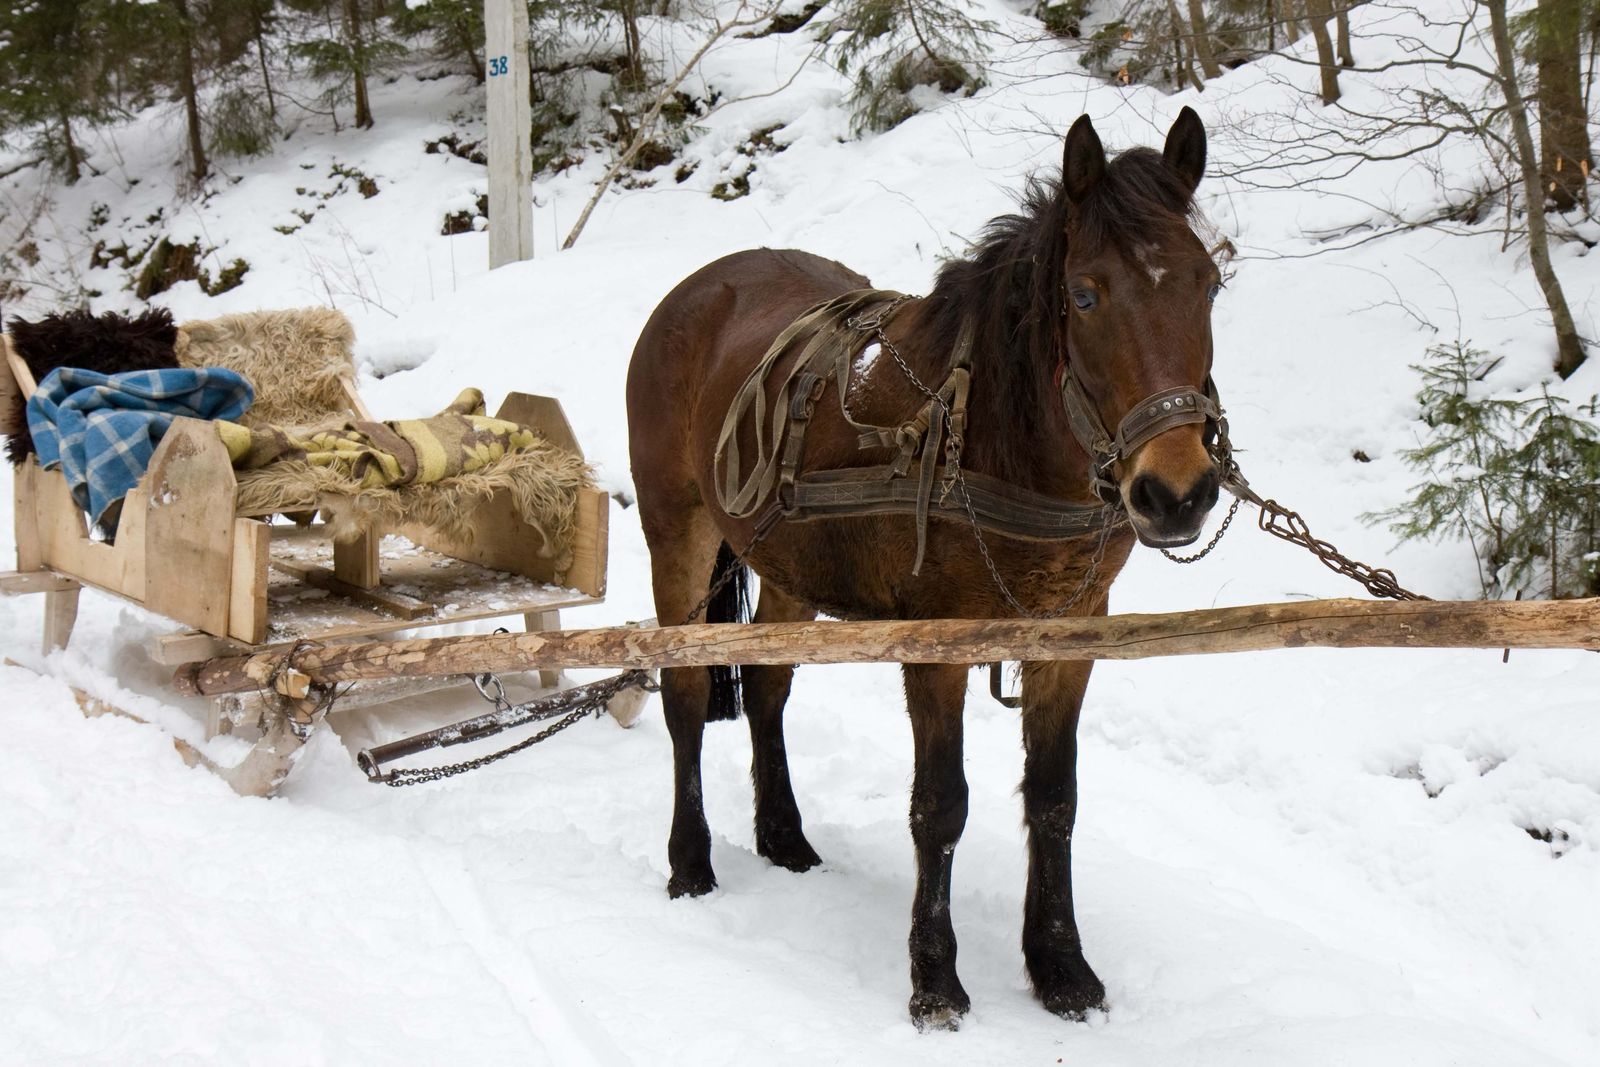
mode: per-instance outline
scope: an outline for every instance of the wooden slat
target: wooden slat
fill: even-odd
[[[28,463],[16,473],[28,479],[33,500],[39,563],[98,588],[142,602],[144,593],[144,553],[145,495],[141,489],[134,489],[125,497],[115,545],[90,539],[86,517],[77,504],[60,470],[43,471],[34,463]]]
[[[11,596],[45,593],[80,588],[80,583],[73,579],[48,570],[0,572],[0,595]]]
[[[597,598],[603,598],[606,592],[609,543],[610,498],[604,491],[596,489],[580,490],[572,549],[572,564],[566,575],[565,584]]]
[[[561,667],[664,668],[734,664],[864,663],[869,662],[977,664],[998,661],[1126,659],[1311,647],[1516,648],[1600,649],[1600,599],[1557,601],[1365,601],[1338,599],[1257,605],[1162,614],[1040,620],[944,620],[707,624],[650,629],[611,627],[553,633],[484,635],[345,645],[307,650],[295,657],[295,667],[317,683],[337,683],[377,677],[438,675]],[[281,654],[215,660],[175,677],[179,689],[207,694],[248,690],[260,685],[280,666]]]
[[[333,573],[342,584],[358,589],[371,590],[379,585],[380,564],[379,555],[379,535],[368,528],[354,539],[333,542]]]
[[[350,413],[362,421],[377,421],[361,396],[349,374],[341,377],[341,382]]]
[[[507,396],[496,413],[497,418],[529,427],[551,443],[582,458],[584,454],[563,408],[556,398],[512,391]]]
[[[145,603],[151,610],[182,623],[221,636],[228,634],[231,600],[230,587],[236,484],[227,452],[211,423],[180,417],[174,421],[154,455],[146,482],[149,495],[145,519]]]
[[[232,552],[230,568],[228,636],[250,645],[260,644],[266,637],[268,622],[268,566],[270,555],[271,527],[266,523],[246,518],[236,518],[234,522]]]
[[[44,566],[43,546],[38,525],[37,498],[38,468],[36,462],[30,461],[14,469],[13,486],[14,516],[14,532],[18,571],[37,571]]]
[[[290,572],[296,567],[315,567],[325,572],[331,562],[331,542],[321,526],[306,527],[272,526],[272,564],[268,578],[269,626],[261,648],[284,648],[300,640],[327,641],[380,635],[404,628],[516,616],[598,603],[595,598],[563,588],[539,585],[523,577],[508,575],[421,548],[398,537],[385,541],[385,582],[380,593],[415,597],[417,601],[439,606],[435,614],[408,619],[337,594],[309,593],[306,583]],[[240,652],[242,643],[207,634],[179,632],[155,637],[147,647],[157,663],[173,666]]]
[[[321,567],[276,560],[272,565],[274,569],[292,575],[311,586],[344,596],[355,603],[389,613],[399,618],[413,621],[431,615],[438,610],[435,604],[381,587],[374,588],[355,585],[341,579],[336,571]]]

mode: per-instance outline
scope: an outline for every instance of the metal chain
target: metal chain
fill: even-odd
[[[1260,509],[1258,524],[1260,529],[1274,536],[1307,549],[1331,570],[1360,583],[1375,597],[1409,601],[1423,601],[1433,599],[1400,586],[1393,572],[1385,568],[1376,568],[1343,555],[1330,543],[1314,536],[1301,516],[1272,500],[1265,500],[1246,490]]]
[[[477,758],[441,766],[415,769],[398,768],[368,780],[394,787],[403,787],[441,780],[484,767],[542,742],[589,716],[603,714],[609,701],[625,690],[638,686],[652,692],[658,687],[647,671],[632,670],[608,679],[583,686],[583,698],[575,703],[557,703],[564,694],[544,699],[553,706],[533,712],[532,721],[539,721],[560,715],[556,722],[537,733],[511,746]],[[541,701],[532,701],[522,705],[513,705],[505,698],[503,686],[496,675],[486,672],[472,678],[480,694],[500,711],[523,712]]]
[[[1164,548],[1160,550],[1163,556],[1174,563],[1189,564],[1199,561],[1211,553],[1217,546],[1225,534],[1243,502],[1242,498],[1235,497],[1221,525],[1202,550],[1191,555],[1179,556]]]

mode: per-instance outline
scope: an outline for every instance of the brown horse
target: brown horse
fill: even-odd
[[[941,382],[959,337],[969,338],[971,378],[963,467],[1059,500],[1093,503],[1092,468],[1116,518],[1096,533],[1056,541],[986,535],[992,574],[971,525],[961,516],[935,515],[927,526],[926,556],[915,574],[916,526],[902,515],[840,517],[772,525],[747,558],[761,580],[757,621],[810,620],[819,612],[846,619],[991,618],[1017,615],[996,576],[1028,612],[1104,613],[1109,587],[1137,539],[1156,548],[1192,543],[1219,493],[1215,419],[1170,425],[1117,455],[1091,460],[1063,404],[1062,377],[1073,378],[1101,426],[1121,428],[1151,400],[1177,393],[1193,404],[1211,369],[1210,306],[1220,287],[1219,271],[1190,226],[1193,194],[1205,167],[1205,132],[1197,116],[1185,107],[1160,152],[1135,147],[1109,161],[1087,115],[1067,134],[1061,177],[1031,182],[1019,213],[994,220],[970,256],[943,265],[930,295],[901,304],[882,335],[907,366],[885,356],[857,361],[847,392],[852,417],[899,423],[926,401],[909,376]],[[797,251],[755,250],[720,258],[680,283],[654,311],[634,351],[627,386],[632,469],[652,563],[655,606],[662,624],[684,620],[757,531],[754,518],[732,519],[717,501],[718,433],[740,386],[782,330],[811,306],[868,285],[867,279],[832,261]],[[1104,987],[1083,956],[1073,909],[1070,856],[1076,805],[1076,730],[1091,664],[1039,661],[1022,669],[1023,802],[1031,854],[1021,943],[1034,991],[1050,1011],[1075,1018],[1104,1005]],[[970,1003],[955,971],[956,945],[949,909],[953,854],[968,812],[962,753],[967,666],[905,664],[902,669],[916,752],[909,821],[918,863],[911,923],[911,1015],[919,1027],[956,1027]],[[675,802],[668,848],[671,896],[705,894],[715,886],[699,773],[703,727],[726,674],[687,667],[665,672],[661,693],[674,752]],[[787,768],[781,721],[794,669],[756,666],[743,671],[742,694],[752,738],[757,850],[775,864],[800,872],[821,862],[804,835]],[[861,465],[857,433],[833,402],[818,403],[805,444],[806,472]],[[714,603],[708,621],[730,620]]]

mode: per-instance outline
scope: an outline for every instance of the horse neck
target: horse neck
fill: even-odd
[[[964,314],[974,317],[974,337],[969,359],[972,377],[963,460],[966,468],[1002,479],[1011,484],[1060,498],[1089,500],[1089,461],[1071,435],[1055,380],[1052,356],[1054,323],[1043,321],[1017,323],[999,309],[1000,295],[991,313],[969,307]],[[926,383],[937,385],[950,370],[959,329],[950,325],[963,320],[938,305],[942,297],[937,293],[918,302],[911,319],[907,360]]]

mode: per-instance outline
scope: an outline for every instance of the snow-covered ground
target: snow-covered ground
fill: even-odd
[[[0,666],[0,1063],[577,1063],[1592,1064],[1600,1062],[1600,661],[1572,653],[1293,651],[1098,666],[1084,716],[1076,884],[1086,953],[1108,986],[1111,1011],[1079,1025],[1050,1016],[1030,998],[1019,948],[1024,873],[1018,724],[974,676],[966,729],[971,812],[957,857],[952,909],[973,1013],[958,1034],[918,1035],[905,1016],[912,851],[905,825],[912,752],[895,668],[809,668],[799,672],[788,719],[789,757],[808,833],[826,864],[803,876],[772,868],[754,854],[746,732],[736,723],[709,730],[704,782],[720,888],[703,900],[666,899],[670,745],[654,705],[630,732],[603,721],[473,775],[411,790],[373,789],[351,757],[363,745],[477,710],[463,697],[417,699],[380,718],[354,711],[316,740],[278,799],[242,799],[173,752],[170,735],[201,743],[198,709],[172,696],[140,650],[161,621],[90,592],[71,646],[48,669],[164,727],[82,717],[62,682]],[[630,490],[621,384],[634,338],[654,304],[684,275],[719,254],[755,245],[800,247],[841,259],[885,286],[923,291],[938,261],[1008,206],[1025,173],[1057,164],[1062,130],[1086,110],[1110,147],[1156,143],[1184,103],[1206,118],[1276,113],[1315,71],[1272,61],[1229,73],[1201,95],[1118,89],[1082,77],[1070,56],[1021,47],[985,90],[865,140],[848,139],[837,76],[817,68],[778,94],[723,109],[686,149],[696,174],[608,195],[573,251],[555,250],[605,164],[599,155],[536,188],[536,258],[487,274],[484,235],[439,236],[440,221],[483,189],[482,168],[420,147],[475,105],[464,82],[401,78],[375,92],[376,129],[336,134],[310,124],[204,201],[175,201],[178,116],[156,112],[103,140],[93,160],[104,173],[58,195],[52,211],[64,250],[80,252],[91,204],[109,205],[108,232],[127,234],[160,207],[164,230],[251,262],[243,286],[212,299],[187,282],[158,298],[185,319],[250,308],[333,302],[357,322],[366,396],[388,418],[435,411],[465,384],[559,395],[608,489]],[[1356,516],[1398,502],[1413,479],[1394,453],[1414,441],[1412,364],[1428,344],[1461,336],[1506,358],[1493,382],[1506,389],[1535,385],[1553,351],[1532,275],[1491,221],[1477,237],[1421,230],[1309,259],[1304,230],[1357,223],[1368,209],[1355,200],[1209,181],[1201,190],[1211,217],[1244,253],[1216,310],[1217,375],[1249,477],[1356,558],[1389,561],[1408,585],[1440,596],[1474,594],[1474,568],[1464,546],[1400,545]],[[1352,587],[1242,520],[1209,560],[1187,568],[1138,551],[1113,592],[1113,611],[1146,611],[1352,594]],[[634,511],[613,505],[609,602],[566,616],[579,626],[650,616],[647,558]],[[733,43],[712,57],[706,76],[730,98],[784,79],[801,43],[774,37]],[[0,654],[37,668],[38,599],[0,600]],[[1595,336],[1600,269],[1573,244],[1556,255],[1583,332]],[[774,123],[784,152],[757,155],[750,196],[724,204],[707,191],[748,162],[737,146]],[[1405,194],[1404,175],[1361,171],[1342,188],[1368,201]],[[323,194],[335,162],[372,176],[379,195]],[[0,476],[0,551],[10,552],[10,470]],[[128,305],[107,271],[97,308]],[[1585,396],[1600,386],[1593,364],[1568,389]],[[1345,76],[1351,95],[1393,91]]]

